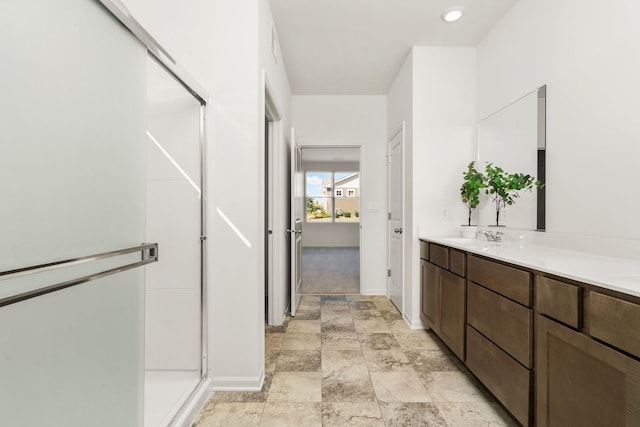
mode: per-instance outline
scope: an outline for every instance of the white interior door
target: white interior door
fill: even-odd
[[[295,137],[295,132],[292,127],[291,134],[291,222],[289,231],[291,234],[291,316],[295,316],[302,295],[301,291],[302,277],[302,229],[304,197],[302,161],[302,153]]]
[[[402,272],[403,260],[403,158],[404,132],[404,123],[402,126],[389,141],[388,154],[388,199],[389,203],[388,238],[388,264],[389,268],[388,289],[389,298],[402,313],[403,311],[403,276]]]

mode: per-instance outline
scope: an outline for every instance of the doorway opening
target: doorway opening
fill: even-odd
[[[362,216],[361,201],[361,189],[360,147],[307,147],[302,148],[302,165],[304,173],[305,207],[302,238],[302,294],[360,294],[360,236]]]

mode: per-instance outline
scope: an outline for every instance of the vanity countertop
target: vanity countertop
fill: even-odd
[[[609,257],[582,252],[526,243],[519,241],[490,242],[480,238],[472,239],[424,236],[420,236],[420,239],[517,265],[585,283],[635,296],[640,298],[640,262],[630,259]]]

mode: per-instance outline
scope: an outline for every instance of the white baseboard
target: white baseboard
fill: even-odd
[[[210,373],[211,383],[211,389],[215,391],[260,391],[262,388],[264,380],[264,371],[261,371],[260,375],[256,377],[235,377],[217,376]]]
[[[373,296],[386,296],[386,289],[369,289],[365,291],[367,292],[362,292],[362,295]]]
[[[403,314],[403,318],[409,327],[413,330],[428,329],[428,327],[422,323],[423,322],[419,319],[414,319],[412,320],[406,317],[404,313]]]

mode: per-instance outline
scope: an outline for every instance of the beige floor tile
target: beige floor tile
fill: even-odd
[[[458,371],[457,366],[451,358],[441,350],[420,349],[416,350],[405,350],[404,352],[415,370],[419,372],[450,371]]]
[[[269,394],[266,402],[304,403],[321,402],[322,391],[321,384],[321,374],[318,372],[276,372],[273,377]]]
[[[489,402],[466,402],[464,403],[436,403],[439,410],[449,427],[489,426],[493,427],[504,426],[514,427],[518,425],[497,403]]]
[[[432,372],[430,373],[421,373],[420,377],[427,390],[435,402],[480,402],[488,400],[482,392],[468,376],[461,372]]]
[[[378,308],[378,306],[372,301],[361,300],[357,301],[349,300],[348,303],[352,311],[356,310],[357,311],[361,311],[374,310]]]
[[[363,353],[369,372],[413,372],[414,370],[404,353],[398,349],[392,350],[375,350],[363,349]]]
[[[320,350],[311,351],[307,350],[282,350],[278,359],[276,370],[278,372],[300,372],[304,371],[313,372],[319,372],[321,365]]]
[[[265,333],[285,333],[288,325],[288,323],[286,320],[282,325],[271,325],[265,324]]]
[[[265,405],[260,427],[322,427],[322,411],[320,403],[272,403],[268,402]],[[231,424],[227,427],[236,427]]]
[[[398,334],[399,333],[393,333],[396,339],[403,350],[417,350],[424,349],[439,350],[440,348],[439,344],[428,334],[423,331],[414,331],[414,332]]]
[[[400,350],[401,348],[394,335],[390,333],[375,333],[371,334],[357,334],[363,349],[378,350],[389,350],[396,349]]]
[[[382,315],[379,310],[373,309],[363,310],[353,309],[352,307],[351,312],[351,317],[355,320],[371,320],[382,319]]]
[[[386,402],[433,402],[431,397],[415,372],[370,372],[372,383],[378,400]]]
[[[402,315],[395,308],[389,309],[384,309],[380,308],[378,310],[382,319],[383,319],[389,323],[401,320],[403,321]]]
[[[368,372],[343,372],[322,372],[322,396],[323,402],[376,402],[375,393]]]
[[[196,427],[226,427],[230,426],[245,427],[256,427],[260,425],[260,420],[266,403],[244,403],[217,403],[210,411],[204,413],[196,425]]]
[[[350,316],[346,317],[339,317],[326,320],[322,320],[321,326],[321,330],[322,334],[328,334],[340,332],[355,332],[355,328],[352,320]]]
[[[335,332],[337,333],[322,334],[322,350],[360,350],[361,346],[357,334],[354,332]]]
[[[321,304],[318,300],[318,302],[302,302],[299,306],[298,304],[297,310],[301,311],[305,311],[318,312],[321,310]]]
[[[326,350],[322,349],[322,372],[343,371],[350,371],[367,372],[367,366],[361,350]]]
[[[396,319],[398,320],[393,320],[388,322],[389,328],[390,329],[392,333],[396,334],[397,333],[410,333],[411,331],[408,324],[407,323],[404,319]]]
[[[410,403],[388,402],[380,402],[379,404],[382,416],[385,422],[385,427],[447,427],[446,423],[439,411],[435,403]]]
[[[265,351],[280,351],[282,347],[286,334],[278,333],[266,333],[265,336]]]
[[[320,333],[314,334],[293,334],[287,333],[282,344],[281,349],[284,350],[321,350],[321,337]]]
[[[296,313],[295,317],[291,318],[294,320],[320,320],[321,313],[320,309],[314,310],[305,310],[299,309]]]
[[[347,319],[351,320],[351,313],[349,308],[346,305],[339,308],[323,308],[321,311],[321,320],[324,321],[339,319]]]
[[[357,332],[360,333],[389,333],[391,332],[387,323],[382,319],[373,319],[371,320],[354,320],[354,324]]]
[[[337,427],[348,426],[371,427],[385,427],[384,422],[381,416],[380,409],[377,403],[371,403],[323,402],[322,409],[323,427]]]
[[[307,334],[320,333],[320,320],[290,320],[287,330],[287,334]]]
[[[265,351],[265,372],[274,372],[276,368],[277,363],[280,353],[280,351]]]

